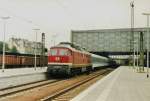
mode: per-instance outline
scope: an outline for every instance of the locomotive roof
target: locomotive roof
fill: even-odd
[[[74,48],[81,51],[87,51],[85,49],[79,46],[72,43],[66,42],[61,42],[61,43],[53,47],[61,47]]]
[[[53,47],[66,47],[67,48],[76,50],[81,51],[85,53],[90,54],[89,52],[84,49],[86,48],[83,48],[75,44],[67,42],[62,42],[57,45]]]
[[[69,46],[76,49],[81,50],[86,50],[78,45],[68,42],[62,42],[58,45]]]

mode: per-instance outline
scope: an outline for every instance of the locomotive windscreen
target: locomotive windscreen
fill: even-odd
[[[56,55],[63,56],[67,56],[71,55],[71,53],[68,49],[64,49],[59,48],[55,49],[51,49],[50,52],[51,57],[52,56]]]

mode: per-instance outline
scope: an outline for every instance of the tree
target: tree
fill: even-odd
[[[5,51],[8,51],[6,52],[10,51],[10,50],[7,43],[5,43]],[[3,51],[3,42],[0,41],[0,51]]]
[[[9,48],[7,43],[5,43],[5,51],[8,52],[10,51],[10,48]]]
[[[3,49],[3,42],[0,41],[0,51],[4,50]]]
[[[10,51],[12,53],[18,53],[18,51],[16,47],[14,45]]]

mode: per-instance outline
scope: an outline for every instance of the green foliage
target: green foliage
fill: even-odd
[[[5,45],[5,51],[9,52],[10,51],[10,47],[9,49],[7,42]]]
[[[14,46],[10,49],[8,46],[7,42],[5,45],[5,51],[8,52],[14,53],[18,53],[18,51],[16,47]],[[0,51],[3,51],[3,42],[0,41]]]
[[[10,50],[7,43],[5,43],[5,51],[8,51],[9,53]],[[3,51],[3,42],[0,41],[0,51]]]
[[[13,53],[18,53],[18,51],[16,47],[14,45],[11,50],[10,48],[10,52]]]
[[[4,50],[3,49],[3,44],[0,40],[0,51]]]

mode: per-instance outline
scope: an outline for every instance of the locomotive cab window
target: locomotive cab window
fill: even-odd
[[[51,56],[57,55],[57,49],[51,49],[50,51],[50,55],[53,55]]]
[[[71,55],[70,51],[66,49],[60,49],[59,51],[59,55],[63,56],[67,56]]]

